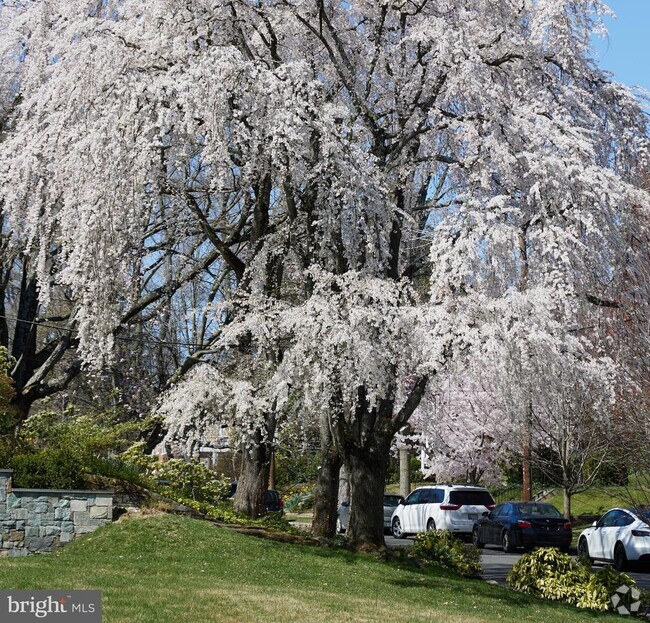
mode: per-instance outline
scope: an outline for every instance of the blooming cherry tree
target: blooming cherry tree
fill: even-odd
[[[43,302],[57,286],[69,290],[80,356],[93,366],[111,359],[115,335],[167,298],[181,296],[184,284],[202,280],[209,292],[196,306],[213,327],[178,367],[178,380],[198,362],[208,361],[231,379],[233,407],[248,420],[246,447],[260,448],[273,434],[285,397],[296,391],[316,409],[330,404],[332,437],[350,470],[352,492],[351,537],[359,547],[383,546],[381,499],[391,438],[416,409],[431,378],[473,344],[489,343],[488,311],[496,318],[515,292],[542,302],[534,308],[569,319],[599,297],[632,204],[647,207],[647,196],[636,189],[635,166],[647,156],[646,119],[633,95],[596,67],[588,46],[605,7],[597,0],[427,0],[388,2],[193,0],[180,6],[170,0],[81,2],[48,0],[0,6],[3,54],[18,81],[0,151],[4,207],[11,226],[28,251]],[[250,480],[262,488],[266,452],[253,451]],[[244,506],[257,512],[263,498],[258,491]]]

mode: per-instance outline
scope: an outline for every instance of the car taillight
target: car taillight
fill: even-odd
[[[532,523],[527,521],[522,520],[518,520],[517,525],[521,528],[532,528]]]
[[[640,530],[634,529],[631,531],[633,536],[640,537],[650,537],[650,531],[646,530]]]
[[[283,509],[284,507],[284,502],[282,498],[280,496],[278,499],[278,504],[280,509]]]
[[[486,508],[491,511],[492,510],[496,507],[496,504],[488,504],[487,503]]]
[[[444,510],[449,511],[458,510],[462,507],[461,506],[460,504],[454,504],[448,503],[450,504],[444,504],[440,506],[440,510]]]
[[[572,524],[568,522],[563,524],[563,529],[568,531],[572,531]]]

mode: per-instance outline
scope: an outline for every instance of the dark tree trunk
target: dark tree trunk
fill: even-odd
[[[347,534],[352,546],[361,550],[372,550],[385,548],[384,534],[383,503],[383,495],[388,471],[391,436],[378,441],[378,445],[370,449],[360,451],[355,449],[345,460],[350,479],[351,493],[350,520]]]
[[[241,466],[234,503],[234,510],[250,517],[255,518],[265,515],[267,511],[266,506],[270,464],[273,450],[273,439],[275,428],[275,418],[270,416],[267,420],[267,429],[265,434],[258,428],[244,440],[242,447]]]
[[[18,318],[15,329],[12,351],[12,355],[17,362],[13,377],[17,391],[23,390],[33,373],[36,350],[36,341],[37,327],[35,323],[38,307],[38,297],[36,280],[28,275],[27,261],[24,262],[18,310]]]
[[[342,461],[340,455],[333,443],[328,416],[323,416],[320,422],[320,435],[321,449],[320,468],[314,493],[314,499],[312,529],[315,536],[330,537],[334,535],[336,531],[337,508],[338,504],[339,473]]]
[[[407,399],[400,409],[396,411],[393,399],[381,399],[378,405],[371,407],[367,400],[365,387],[358,387],[358,401],[352,418],[338,417],[331,421],[335,442],[349,475],[351,494],[350,516],[347,534],[353,547],[359,550],[385,549],[383,517],[383,495],[388,471],[391,443],[396,433],[404,427],[420,402],[429,379],[424,375],[416,380]]]
[[[29,416],[33,401],[20,392],[17,392],[11,403],[16,417],[16,424],[18,428]]]

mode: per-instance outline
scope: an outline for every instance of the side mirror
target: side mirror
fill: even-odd
[[[485,511],[482,513],[482,517],[487,517],[489,514],[489,512],[487,511]]]

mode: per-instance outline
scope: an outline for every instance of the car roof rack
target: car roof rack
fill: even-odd
[[[474,483],[469,483],[447,482],[440,482],[433,485],[425,485],[428,486],[438,486],[465,487],[469,486],[482,488],[486,488],[485,486],[480,484]]]

